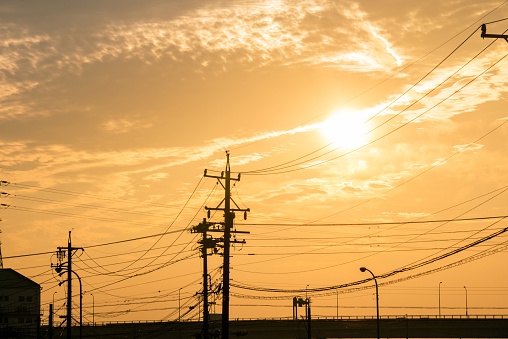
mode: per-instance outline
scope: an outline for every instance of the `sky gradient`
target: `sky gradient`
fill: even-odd
[[[14,256],[51,252],[67,244],[68,232],[72,230],[72,244],[86,250],[76,254],[75,264],[84,284],[85,320],[91,321],[91,292],[95,299],[96,321],[176,319],[179,294],[182,307],[197,305],[202,263],[197,253],[197,236],[188,230],[207,216],[203,206],[216,207],[225,195],[222,187],[202,173],[224,170],[226,151],[230,151],[232,172],[242,175],[232,190],[233,199],[242,208],[251,208],[247,221],[236,218],[236,229],[252,233],[241,237],[247,244],[232,249],[231,317],[290,317],[292,297],[310,293],[315,315],[330,316],[341,315],[375,315],[372,282],[353,284],[369,277],[358,269],[363,265],[379,276],[409,267],[407,271],[381,279],[381,315],[438,314],[439,284],[443,314],[465,314],[464,293],[468,290],[469,314],[507,314],[506,233],[484,239],[507,227],[508,117],[508,45],[503,39],[481,39],[479,26],[486,22],[488,33],[502,34],[508,27],[507,1],[212,1],[106,1],[15,1],[0,3],[0,124],[1,238],[4,267],[14,268],[42,285],[43,310],[54,297],[62,314],[65,292],[50,265],[58,263],[55,255]],[[221,256],[210,256],[212,282],[220,282]],[[109,243],[163,233],[168,234],[114,244]],[[216,213],[210,220],[219,222],[223,215]],[[184,317],[198,319],[196,310]]]

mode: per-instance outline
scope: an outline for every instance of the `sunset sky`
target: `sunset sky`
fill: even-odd
[[[187,313],[201,289],[202,260],[198,257],[198,236],[188,230],[207,216],[203,206],[217,207],[225,195],[215,179],[202,177],[205,169],[217,175],[224,169],[228,150],[234,177],[242,175],[230,193],[240,208],[251,208],[246,221],[238,213],[234,223],[247,243],[231,248],[231,318],[292,316],[292,297],[310,295],[316,316],[333,316],[340,315],[376,315],[373,282],[358,269],[363,265],[380,277],[380,315],[437,314],[440,293],[442,315],[464,315],[466,292],[470,314],[508,314],[507,232],[508,172],[508,43],[502,39],[480,38],[480,24],[487,23],[487,33],[503,34],[508,28],[508,0],[414,1],[314,1],[126,0],[92,1],[15,1],[0,3],[0,182],[1,251],[4,267],[15,269],[42,285],[43,321],[53,297],[58,314],[64,314],[65,290],[51,265],[57,264],[56,247],[67,247],[68,231],[72,231],[72,246],[85,248],[75,254],[74,268],[83,281],[85,321],[92,321],[92,299],[96,321],[175,320],[180,299],[182,319],[198,319],[197,310]],[[215,289],[221,278],[221,255],[210,256],[210,275]],[[215,213],[210,220],[222,221],[222,213]]]

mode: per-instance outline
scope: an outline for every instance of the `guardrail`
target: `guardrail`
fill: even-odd
[[[379,317],[382,319],[447,319],[445,320],[454,319],[508,319],[508,315],[440,315],[384,315]],[[145,320],[143,321],[107,321],[95,322],[95,326],[103,326],[121,324],[147,324],[175,322],[178,322],[176,321]],[[339,316],[338,318],[335,316],[316,316],[311,319],[314,320],[357,320],[376,319],[376,316]],[[293,320],[293,317],[273,317],[271,318],[235,318],[229,320],[231,321],[282,321]],[[94,326],[93,322],[87,322],[82,324],[85,326]],[[197,320],[182,320],[182,322],[201,322]],[[48,326],[48,322],[42,322],[41,326]]]

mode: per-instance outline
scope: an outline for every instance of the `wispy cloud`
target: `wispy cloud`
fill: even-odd
[[[2,50],[0,80],[0,100],[4,100],[23,91],[45,84],[64,74],[79,74],[86,65],[117,59],[139,59],[148,64],[156,63],[162,58],[179,63],[184,59],[194,63],[194,71],[201,72],[208,69],[226,71],[232,63],[250,69],[271,65],[298,65],[307,64],[313,67],[330,67],[366,72],[373,70],[381,70],[395,59],[401,59],[394,52],[389,42],[353,1],[334,5],[324,0],[306,1],[263,1],[246,6],[229,6],[200,8],[166,21],[139,20],[126,24],[120,21],[99,24],[96,31],[92,25],[85,29],[69,28],[73,32],[52,30],[42,34],[26,28],[22,29],[14,25],[4,25],[1,29],[6,37],[0,45]],[[22,108],[14,109],[12,105],[4,106],[2,118],[12,117],[24,112]]]

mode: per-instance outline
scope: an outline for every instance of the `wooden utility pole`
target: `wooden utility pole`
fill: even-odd
[[[229,152],[226,152],[227,159],[225,171],[221,173],[220,176],[208,175],[206,169],[204,175],[206,177],[216,178],[223,187],[225,191],[225,198],[216,208],[204,207],[208,212],[208,217],[210,217],[210,210],[220,210],[224,211],[224,235],[223,240],[224,244],[223,257],[224,255],[223,272],[223,289],[222,312],[222,338],[225,339],[229,338],[229,297],[230,287],[229,283],[230,277],[230,252],[231,236],[233,225],[233,220],[235,217],[234,211],[244,212],[244,219],[246,219],[247,212],[250,212],[250,209],[240,209],[231,197],[231,181],[240,181],[240,175],[236,178],[232,178],[231,174],[229,158]],[[231,203],[232,201],[236,208],[231,208]],[[249,233],[247,232],[239,232],[235,231],[232,233]],[[224,203],[224,207],[220,207]]]

